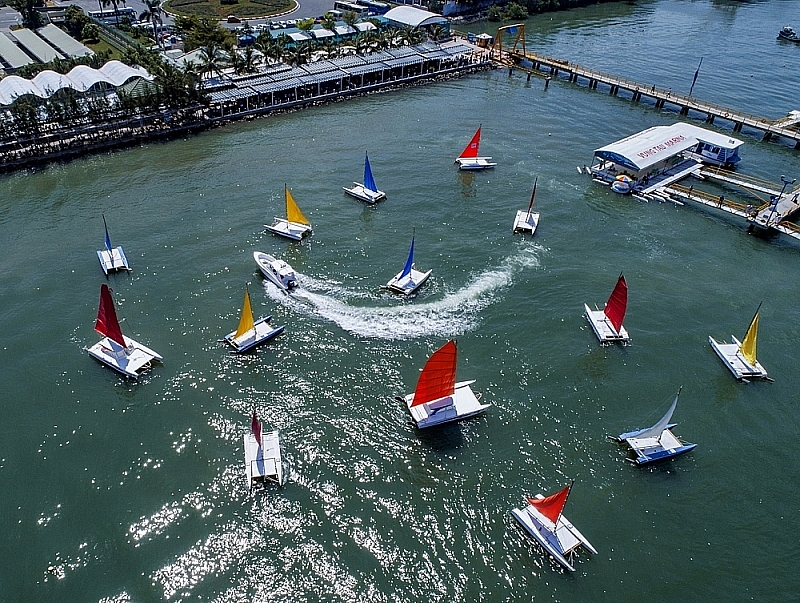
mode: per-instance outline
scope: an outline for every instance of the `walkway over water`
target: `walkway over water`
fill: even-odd
[[[761,133],[764,140],[780,137],[794,142],[794,148],[800,150],[800,112],[792,111],[784,118],[772,120],[697,99],[691,96],[673,93],[671,88],[665,89],[584,67],[576,63],[527,52],[524,43],[524,24],[499,28],[491,58],[498,64],[536,74],[564,78],[571,82],[578,83],[585,81],[588,87],[596,90],[600,84],[616,97],[621,91],[629,93],[632,101],[638,102],[645,98],[651,99],[658,110],[668,104],[675,106],[681,115],[689,115],[690,111],[699,112],[706,123],[713,123],[717,119],[723,119],[731,123],[736,133],[746,126]],[[504,30],[517,32],[517,37],[511,49],[504,50],[502,44]]]

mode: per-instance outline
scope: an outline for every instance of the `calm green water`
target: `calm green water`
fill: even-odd
[[[694,208],[641,203],[614,195],[576,172],[599,146],[650,126],[673,123],[676,115],[579,87],[495,72],[222,128],[190,139],[136,149],[0,179],[0,394],[3,432],[0,455],[0,601],[492,601],[791,600],[798,593],[797,365],[800,334],[799,245],[747,236],[742,224]],[[699,57],[705,57],[694,95],[774,118],[797,107],[800,47],[775,41],[777,31],[800,13],[799,0],[748,3],[661,1],[603,6],[529,20],[528,48],[687,93]],[[437,431],[418,433],[394,396],[412,391],[425,358],[449,337],[459,338],[459,373],[493,405],[485,416]],[[102,276],[94,251],[103,244],[101,211],[106,214],[113,242],[124,246],[134,272],[110,278],[124,331],[163,354],[166,360],[134,385],[88,357]],[[554,491],[575,479],[566,513],[601,553],[579,557],[576,574],[563,575],[508,515],[529,494]],[[657,421],[681,384],[676,433],[699,447],[684,458],[649,469],[634,468],[606,437]],[[288,484],[247,495],[241,442],[253,407],[282,435]],[[708,346],[707,338],[741,337],[762,299],[759,358],[777,382],[737,384]],[[621,270],[629,281],[631,346],[601,348],[582,315],[583,302],[603,304]],[[235,358],[217,340],[236,327],[244,283],[249,282],[256,315],[271,314],[287,333],[252,356]],[[800,156],[788,147],[744,135],[742,172],[776,181],[800,176]],[[284,182],[315,225],[311,243],[292,244],[265,234],[262,225],[281,213]],[[403,266],[413,227],[417,235],[417,265],[434,270],[431,281],[414,300],[400,300],[378,289]],[[290,298],[263,284],[252,259],[254,249],[284,257],[302,274],[303,290]],[[481,122],[484,152],[499,161],[496,171],[460,175],[451,162]],[[388,200],[372,208],[344,196],[340,187],[361,178],[364,148]],[[541,226],[533,240],[510,235],[514,212],[525,207],[536,175]]]

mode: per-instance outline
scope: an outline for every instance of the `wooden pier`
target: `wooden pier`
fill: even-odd
[[[562,78],[574,83],[585,82],[589,89],[597,90],[600,86],[614,96],[624,93],[630,96],[632,102],[638,102],[645,98],[651,100],[657,109],[670,105],[675,107],[680,115],[688,115],[692,112],[699,113],[706,123],[714,123],[717,118],[731,123],[734,132],[740,132],[745,126],[761,133],[763,141],[778,138],[794,142],[794,148],[800,150],[800,112],[792,110],[787,117],[776,120],[771,120],[700,100],[691,96],[675,93],[670,89],[649,85],[584,67],[575,63],[527,52],[525,48],[524,23],[499,28],[490,58],[497,64],[512,69],[519,69],[531,74]],[[516,33],[516,38],[510,49],[503,49],[503,36],[508,33]]]

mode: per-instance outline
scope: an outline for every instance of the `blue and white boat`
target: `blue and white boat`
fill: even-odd
[[[431,274],[432,270],[424,272],[415,269],[414,258],[415,235],[412,235],[412,240],[407,261],[402,271],[395,276],[386,284],[384,288],[396,293],[407,295],[411,295],[423,284],[424,284]]]
[[[636,455],[636,459],[626,459],[638,465],[644,465],[657,461],[675,457],[685,453],[695,448],[697,444],[685,443],[681,442],[670,430],[677,424],[670,422],[676,408],[681,388],[676,394],[671,406],[667,412],[656,424],[651,427],[621,434],[614,439],[618,442],[628,444]]]
[[[373,176],[367,153],[365,152],[364,180],[363,184],[355,182],[352,188],[343,187],[343,190],[348,194],[369,204],[373,204],[385,198],[386,194],[378,189]]]
[[[123,270],[130,271],[127,259],[121,246],[114,248],[111,243],[105,218],[103,214],[103,219],[105,230],[105,249],[98,250],[97,254],[103,270],[106,275],[110,272],[114,272]]]

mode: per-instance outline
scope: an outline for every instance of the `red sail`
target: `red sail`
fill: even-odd
[[[260,448],[262,445],[261,424],[258,419],[255,409],[254,409],[251,420],[251,429],[254,436]]]
[[[471,158],[475,158],[478,156],[481,132],[481,125],[479,127],[471,140],[464,150],[458,158],[460,159]]]
[[[110,290],[106,284],[102,284],[101,288],[99,310],[95,326],[95,330],[123,347],[127,347],[116,315],[116,314]]]
[[[457,351],[456,345],[451,339],[429,358],[422,371],[413,397],[412,407],[452,395],[455,390]]]
[[[626,311],[627,305],[627,285],[623,275],[621,274],[615,287],[604,308],[604,312],[618,334],[620,332]]]
[[[558,492],[542,499],[529,498],[527,501],[543,515],[552,521],[554,526],[562,512],[567,500],[571,488],[571,484]]]

